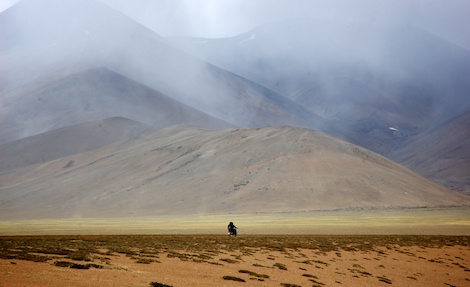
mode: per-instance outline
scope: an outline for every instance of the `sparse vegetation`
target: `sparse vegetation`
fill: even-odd
[[[384,276],[377,276],[377,277],[379,280],[380,281],[388,284],[392,284],[392,280]]]
[[[86,269],[95,268],[99,269],[103,268],[103,266],[96,264],[91,263],[87,264],[80,264],[71,262],[63,261],[58,261],[54,263],[55,266],[62,267],[67,267],[75,269]]]
[[[238,277],[232,276],[223,276],[224,281],[225,280],[228,280],[240,282],[247,282],[243,279]]]
[[[174,287],[171,285],[169,285],[161,283],[155,282],[151,282],[149,285],[153,287]]]
[[[278,268],[282,270],[287,270],[287,268],[285,264],[279,263],[275,263],[273,266]]]
[[[464,272],[468,270],[467,259],[448,252],[453,255],[437,255],[421,258],[412,252],[417,248],[446,248],[450,246],[470,246],[470,236],[368,236],[274,235],[246,235],[235,241],[228,241],[226,236],[202,235],[161,235],[157,236],[44,236],[0,237],[0,258],[8,260],[26,260],[38,262],[48,262],[58,267],[79,269],[102,268],[121,268],[110,264],[115,257],[124,256],[136,263],[145,264],[160,263],[158,259],[165,261],[179,260],[191,263],[218,265],[234,264],[232,271],[238,266],[239,277],[225,275],[222,279],[243,282],[256,280],[261,281],[272,281],[277,270],[291,274],[296,273],[299,280],[308,281],[316,287],[325,285],[315,274],[315,268],[337,268],[330,273],[339,275],[371,280],[377,280],[382,284],[393,284],[395,279],[373,274],[377,269],[367,270],[364,262],[373,263],[379,250],[388,250],[386,255],[381,255],[380,260],[402,260],[388,254],[396,254],[417,260],[425,264],[450,266],[457,270]],[[357,256],[341,270],[334,266],[347,258],[344,249],[354,249]],[[412,283],[425,275],[417,272],[404,277]],[[391,269],[385,261],[373,265],[386,271]],[[152,282],[153,286],[169,286],[161,283]],[[284,282],[282,286],[295,286],[297,285]],[[259,263],[250,263],[254,256]],[[262,267],[264,271],[260,273],[255,270]],[[341,251],[343,258],[337,256]]]
[[[147,258],[140,258],[136,260],[136,263],[145,264],[149,264],[153,262],[157,262],[159,261]]]
[[[258,273],[247,270],[239,270],[239,273],[245,273],[258,278],[267,279],[269,278],[269,275],[263,274],[258,274]]]
[[[310,278],[313,278],[318,279],[318,277],[314,275],[308,274],[303,274],[302,276]]]

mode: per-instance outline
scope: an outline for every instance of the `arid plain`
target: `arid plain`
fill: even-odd
[[[57,236],[1,237],[0,286],[204,286],[408,286],[468,286],[470,280],[468,267],[470,263],[469,236],[343,235],[243,235],[236,238],[229,238],[225,235],[127,235],[121,236]]]

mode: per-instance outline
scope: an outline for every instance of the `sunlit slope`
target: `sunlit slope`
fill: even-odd
[[[285,127],[212,131],[181,127],[165,129],[143,135],[131,142],[112,145],[102,149],[56,160],[19,171],[2,174],[0,178],[0,219],[45,218],[137,216],[175,214],[286,212],[347,208],[392,208],[421,206],[470,205],[470,197],[445,189],[378,155],[351,144],[338,140],[319,132]]]

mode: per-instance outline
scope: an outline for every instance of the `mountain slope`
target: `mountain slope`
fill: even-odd
[[[139,216],[173,214],[288,212],[345,208],[387,208],[470,204],[470,197],[441,187],[423,178],[395,163],[369,151],[318,132],[300,129],[277,127],[215,131],[179,127],[160,130],[142,135],[134,141],[109,146],[102,149],[53,161],[25,170],[18,170],[0,175],[0,215],[1,219],[44,218]],[[67,164],[73,160],[74,165]]]
[[[107,119],[99,120],[57,129],[37,135],[0,145],[0,152],[1,156],[0,167],[0,173],[6,172],[16,168],[20,168],[35,164],[42,163],[76,154],[94,150],[116,142],[129,140],[151,129],[147,125],[124,118],[109,118]]]
[[[81,123],[113,117],[123,117],[158,128],[179,124],[190,124],[212,129],[228,128],[233,126],[174,100],[137,82],[104,68],[96,68],[50,81],[37,81],[9,93],[2,99],[4,118],[0,123],[0,143],[30,136],[50,130]]]
[[[8,101],[17,94],[22,94],[25,86],[34,82],[53,85],[56,80],[88,70],[103,67],[142,84],[165,95],[214,117],[238,126],[287,125],[296,125],[320,129],[323,124],[318,116],[299,105],[259,85],[209,64],[167,45],[163,39],[148,29],[106,6],[91,0],[76,1],[72,0],[48,0],[42,1],[24,0],[0,14],[0,35],[3,41],[0,45],[0,72],[3,76],[0,83],[0,102]],[[7,110],[8,115],[23,116],[19,111]]]
[[[470,110],[450,120],[439,126],[416,136],[412,138],[398,151],[390,155],[391,158],[399,162],[421,174],[441,184],[470,193]]]
[[[202,59],[250,79],[280,93],[316,113],[341,131],[342,138],[385,155],[399,147],[406,138],[435,126],[469,109],[470,73],[470,51],[465,50],[416,27],[409,26],[353,23],[345,24],[305,19],[296,19],[267,24],[239,36],[225,39],[196,39],[168,38],[173,45],[196,55]],[[391,133],[390,127],[400,131]]]

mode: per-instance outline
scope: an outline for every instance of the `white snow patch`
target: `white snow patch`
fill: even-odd
[[[238,44],[241,44],[247,41],[249,41],[255,39],[256,35],[257,34],[251,34],[249,38],[247,39],[245,39],[239,42]]]

